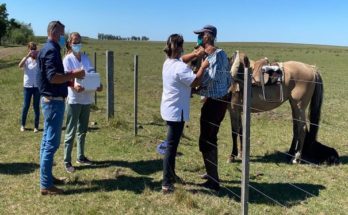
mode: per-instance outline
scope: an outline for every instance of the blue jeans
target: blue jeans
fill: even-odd
[[[38,128],[39,124],[40,110],[40,96],[39,91],[37,87],[30,88],[24,87],[23,93],[24,95],[24,100],[23,104],[21,121],[21,125],[25,127],[26,123],[27,116],[31,101],[31,97],[33,97],[33,107],[35,115],[34,122],[34,127],[37,128]]]
[[[61,137],[62,125],[64,116],[65,106],[65,101],[49,100],[44,99],[46,98],[42,98],[41,101],[42,110],[44,118],[44,127],[40,153],[40,185],[41,189],[53,187],[53,178],[52,173],[53,159],[55,153],[59,147]]]
[[[162,184],[163,186],[167,186],[172,185],[175,181],[175,159],[179,142],[182,134],[185,122],[184,121],[180,122],[177,122],[167,121],[168,132],[167,135],[167,139],[166,139],[168,143],[167,147],[166,152],[163,159],[163,179]]]

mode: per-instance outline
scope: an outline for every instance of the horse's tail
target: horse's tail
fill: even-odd
[[[309,132],[308,140],[312,141],[316,141],[317,135],[319,128],[319,124],[321,113],[321,109],[323,98],[323,83],[322,78],[319,72],[316,72],[315,79],[315,87],[311,100],[309,112],[310,127]]]

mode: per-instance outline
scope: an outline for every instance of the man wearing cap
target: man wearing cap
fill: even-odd
[[[209,66],[206,70],[203,77],[201,86],[200,95],[205,97],[206,99],[201,109],[200,126],[199,148],[202,153],[207,175],[206,174],[207,181],[201,185],[207,188],[217,191],[220,189],[218,171],[217,136],[221,122],[224,118],[227,107],[230,101],[231,96],[228,91],[232,81],[232,78],[229,72],[230,67],[226,53],[222,49],[218,49],[214,44],[217,34],[217,28],[211,25],[207,25],[193,33],[198,34],[197,45],[202,46],[207,56],[206,58],[209,62]]]
[[[65,44],[64,30],[65,26],[60,21],[53,21],[49,23],[47,30],[48,38],[47,42],[40,51],[38,57],[38,62],[39,70],[37,80],[40,93],[42,97],[41,102],[42,110],[44,117],[44,127],[40,153],[40,191],[42,195],[52,195],[64,193],[62,192],[64,191],[54,186],[54,178],[52,174],[52,168],[54,155],[58,148],[59,147],[63,120],[65,108],[65,99],[68,93],[67,82],[75,78],[83,78],[85,74],[84,70],[78,70],[65,74],[61,56],[60,50]]]

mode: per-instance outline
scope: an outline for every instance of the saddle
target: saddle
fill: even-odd
[[[283,82],[284,76],[283,68],[282,63],[272,63],[271,65],[267,58],[265,58],[254,62],[251,66],[253,72],[252,77],[252,85],[258,86],[271,85],[276,84],[280,84]]]
[[[251,67],[253,72],[252,75],[252,86],[262,87],[263,97],[264,100],[270,102],[283,102],[284,100],[282,83],[284,82],[284,72],[282,63],[270,63],[268,59],[266,58],[262,59],[251,63]],[[273,100],[268,97],[267,97],[265,88],[266,86],[270,86],[273,85],[279,85],[279,95],[280,93],[279,99]]]

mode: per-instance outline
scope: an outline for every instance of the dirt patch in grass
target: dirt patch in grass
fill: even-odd
[[[7,59],[13,56],[18,56],[22,54],[25,54],[26,47],[24,46],[20,47],[11,47],[3,48],[5,47],[0,47],[0,59]]]

